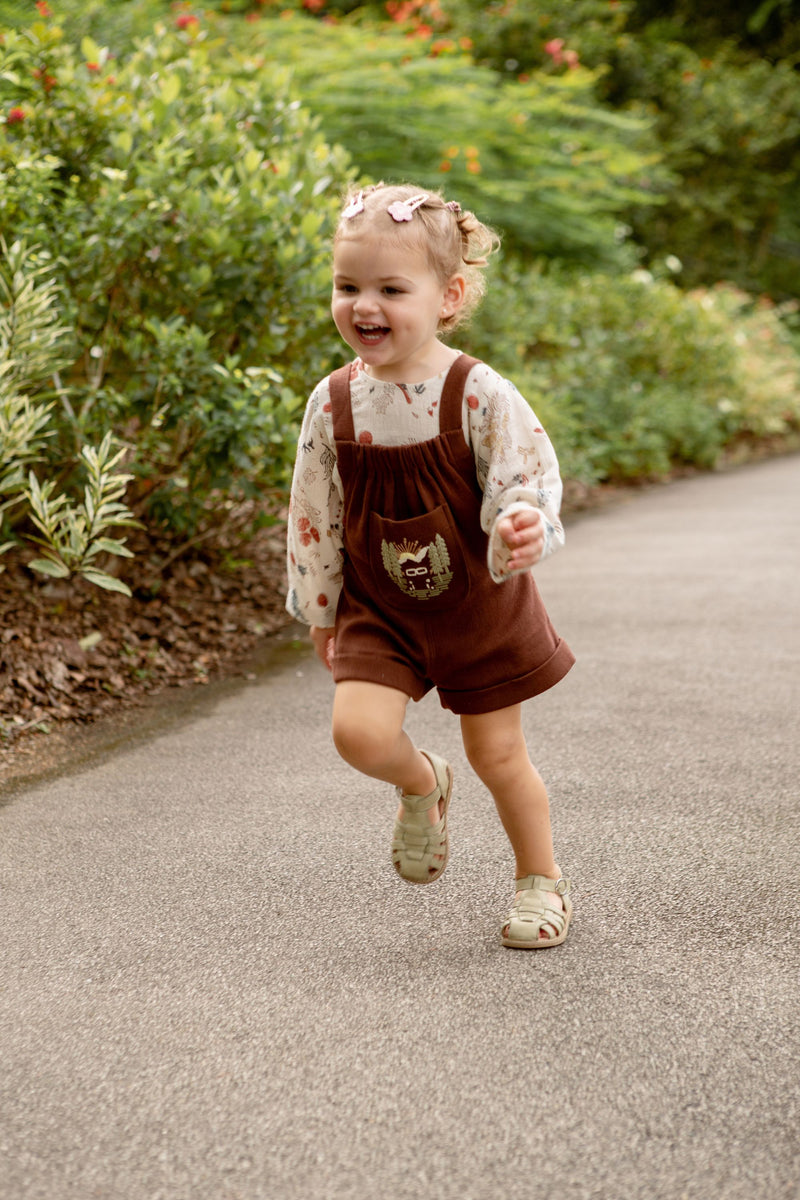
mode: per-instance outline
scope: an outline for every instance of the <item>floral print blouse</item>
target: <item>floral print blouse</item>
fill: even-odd
[[[551,443],[532,410],[515,387],[482,362],[471,369],[464,389],[463,434],[473,453],[477,479],[483,494],[480,524],[489,537],[487,568],[497,584],[509,577],[507,549],[497,533],[498,518],[532,505],[541,513],[545,530],[545,556],[564,544],[564,533],[559,517],[562,489],[557,459]],[[342,580],[342,538],[343,490],[337,464],[327,377],[316,386],[309,400],[299,438],[292,488],[287,540],[289,592],[286,606],[291,615],[310,626],[333,627]],[[447,371],[421,383],[409,385],[380,381],[368,375],[357,358],[351,375],[351,403],[356,438],[361,442],[393,446],[425,441],[439,434],[438,407]]]

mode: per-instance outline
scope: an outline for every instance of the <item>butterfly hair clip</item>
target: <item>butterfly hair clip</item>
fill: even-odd
[[[460,204],[456,201],[450,201],[445,203],[445,208],[451,211],[454,215],[458,216],[462,210]]]
[[[362,189],[350,202],[343,211],[342,216],[344,220],[350,220],[359,214],[364,211],[364,192]]]
[[[428,194],[422,193],[405,200],[397,201],[390,205],[387,210],[391,218],[398,223],[409,221],[412,219],[414,212],[428,200]]]

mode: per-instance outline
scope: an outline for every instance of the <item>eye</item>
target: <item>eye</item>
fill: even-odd
[[[385,295],[399,295],[403,294],[403,289],[391,286],[388,286],[384,288]]]
[[[336,290],[343,293],[348,294],[354,294],[357,290],[356,285],[348,284],[336,284]]]

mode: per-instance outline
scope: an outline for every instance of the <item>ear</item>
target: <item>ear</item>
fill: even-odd
[[[460,310],[464,303],[466,291],[466,281],[464,275],[456,274],[446,283],[443,293],[441,316],[446,317],[452,316]]]

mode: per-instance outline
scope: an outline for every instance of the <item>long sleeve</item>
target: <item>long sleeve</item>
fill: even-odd
[[[309,625],[332,628],[342,584],[342,535],[343,491],[337,467],[330,422],[326,418],[325,408],[330,406],[326,380],[316,387],[309,400],[300,432],[291,493],[287,535],[287,567],[289,586],[286,607],[293,617]]]
[[[492,578],[499,583],[510,576],[506,566],[510,554],[496,530],[500,519],[524,508],[532,507],[538,511],[544,524],[545,542],[543,557],[552,553],[564,544],[564,531],[559,515],[563,488],[557,458],[552,444],[533,411],[514,386],[482,363],[470,373],[466,388],[470,443],[475,456],[477,476],[484,495],[481,511],[481,526],[489,536],[487,563]]]

